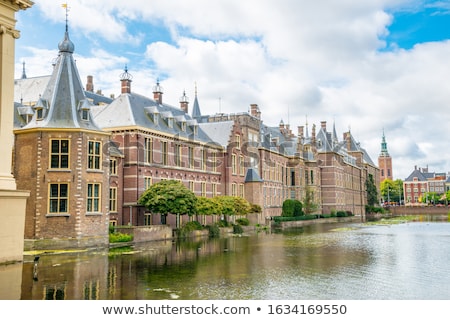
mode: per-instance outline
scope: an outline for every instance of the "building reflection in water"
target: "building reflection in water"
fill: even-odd
[[[178,243],[167,241],[155,242],[144,244],[139,244],[133,247],[122,248],[100,251],[67,252],[59,254],[41,254],[37,266],[31,257],[25,257],[23,264],[14,268],[9,267],[11,272],[0,272],[2,276],[10,280],[15,278],[15,283],[8,284],[8,288],[14,288],[16,292],[11,289],[6,292],[0,292],[4,299],[43,300],[110,300],[145,299],[146,284],[142,284],[142,278],[147,277],[143,273],[164,268],[170,268],[181,263],[197,260],[200,256],[215,254],[223,251],[223,241],[211,241],[207,239],[201,239],[197,241]],[[7,283],[5,279],[0,279],[0,283]]]

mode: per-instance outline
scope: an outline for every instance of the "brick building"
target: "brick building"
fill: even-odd
[[[318,206],[317,212],[329,213],[335,210],[344,210],[362,216],[367,202],[365,183],[370,174],[374,177],[375,185],[379,186],[379,171],[368,154],[348,131],[340,141],[334,127],[331,133],[327,131],[326,121],[322,121],[319,131],[314,124],[309,132],[308,124],[298,126],[296,135],[282,120],[275,128],[264,124],[259,106],[251,103],[248,113],[202,115],[196,89],[191,115],[188,98],[184,92],[177,107],[163,101],[163,89],[158,80],[148,96],[132,92],[132,77],[126,68],[119,78],[121,93],[118,97],[103,97],[100,91],[94,94],[93,76],[88,76],[85,90],[82,85],[72,55],[74,48],[66,30],[64,39],[59,45],[59,54],[51,76],[32,78],[17,79],[15,87],[15,148],[14,169],[21,188],[32,191],[27,205],[26,240],[58,239],[67,244],[77,246],[107,243],[108,224],[141,226],[164,223],[175,226],[175,217],[151,213],[137,203],[140,196],[150,185],[166,179],[179,180],[198,196],[211,197],[222,195],[240,196],[262,207],[262,212],[248,216],[253,223],[264,223],[268,217],[280,215],[283,202],[287,199],[304,200],[308,191]],[[212,223],[213,217],[202,217],[201,223]]]
[[[106,245],[108,241],[109,210],[108,206],[109,192],[109,154],[108,147],[110,134],[100,129],[92,120],[90,111],[91,105],[85,95],[73,57],[74,46],[66,30],[64,38],[59,44],[59,54],[46,88],[36,103],[31,107],[19,106],[16,111],[27,109],[26,113],[17,114],[25,123],[15,130],[14,173],[17,178],[17,183],[23,190],[32,190],[27,203],[25,226],[25,239],[30,240],[26,245],[37,248],[41,246],[39,240],[58,239],[68,247],[94,245]],[[45,242],[46,248],[52,247],[53,243]]]

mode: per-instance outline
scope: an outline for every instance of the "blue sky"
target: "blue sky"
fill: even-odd
[[[450,1],[390,0],[341,1],[329,0],[310,1],[286,0],[215,0],[167,0],[158,2],[143,0],[68,1],[70,38],[75,44],[75,57],[82,81],[89,75],[94,75],[94,87],[107,95],[120,93],[119,77],[126,65],[133,76],[132,91],[152,97],[152,88],[158,79],[164,89],[164,101],[176,106],[184,90],[192,102],[196,85],[202,114],[245,112],[251,103],[257,103],[261,109],[263,122],[274,127],[282,120],[293,128],[306,124],[320,126],[320,121],[326,121],[330,131],[335,123],[339,135],[349,129],[376,163],[381,146],[381,137],[384,130],[394,165],[394,178],[405,179],[416,165],[437,172],[450,172],[449,123],[450,91],[448,87],[450,68]],[[16,78],[22,75],[22,61],[26,63],[27,77],[51,74],[51,61],[57,56],[57,45],[63,36],[65,25],[65,12],[61,5],[63,1],[37,0],[32,8],[19,13],[17,27],[22,33],[16,44]]]

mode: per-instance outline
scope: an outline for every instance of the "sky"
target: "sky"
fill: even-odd
[[[349,130],[377,165],[383,133],[393,162],[394,179],[406,179],[415,167],[428,168],[429,172],[450,172],[450,1],[400,0],[316,0],[166,0],[162,1],[136,0],[82,0],[74,1],[36,0],[32,8],[16,13],[17,27],[22,36],[16,41],[15,64],[15,78],[21,78],[24,62],[27,78],[51,74],[53,61],[58,53],[58,43],[63,39],[67,14],[62,4],[68,4],[67,18],[70,38],[75,46],[74,54],[83,85],[90,74],[94,79],[94,90],[101,90],[104,95],[120,95],[120,76],[126,67],[133,77],[132,91],[150,97],[157,80],[164,89],[163,101],[177,107],[184,91],[192,103],[196,93],[202,114],[247,112],[251,103],[259,105],[263,122],[269,126],[278,126],[281,121],[289,124],[295,134],[297,126],[308,124],[310,131],[314,123],[318,129],[321,121],[326,121],[328,132],[335,126],[338,136]]]

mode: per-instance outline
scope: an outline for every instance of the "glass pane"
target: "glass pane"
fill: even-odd
[[[53,198],[58,197],[59,193],[58,192],[58,184],[51,184],[50,187],[50,197]]]
[[[52,213],[58,212],[58,203],[57,199],[51,199],[49,205],[50,205],[49,212]]]
[[[93,154],[93,143],[94,142],[90,141],[88,143],[88,152],[89,154]]]
[[[94,210],[92,211],[97,212],[99,211],[99,199],[94,199]]]
[[[66,198],[68,195],[68,185],[66,184],[61,184],[60,187],[60,197]]]
[[[61,199],[60,201],[60,205],[59,212],[67,212],[67,200],[65,199]]]
[[[51,158],[51,168],[59,168],[59,156],[57,155],[52,155]]]
[[[92,199],[88,199],[87,202],[87,210],[88,212],[92,212]]]
[[[88,197],[92,197],[92,184],[88,184],[88,190],[87,191]]]
[[[52,140],[51,143],[51,152],[54,153],[59,153],[59,140]]]
[[[68,147],[69,145],[69,141],[67,140],[61,140],[61,153],[69,153],[69,149]]]
[[[96,142],[95,145],[95,153],[96,155],[100,155],[100,142]]]
[[[68,165],[68,159],[69,159],[68,155],[62,155],[61,158],[61,168],[66,168],[70,167]]]
[[[94,197],[99,197],[99,185],[97,184],[95,185],[94,186]]]

